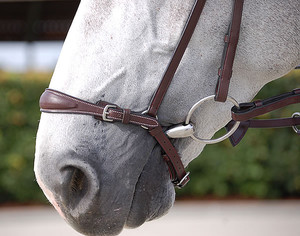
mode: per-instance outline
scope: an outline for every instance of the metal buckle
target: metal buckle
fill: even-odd
[[[148,109],[142,112],[140,113],[144,115],[146,114],[147,116],[148,112]],[[145,126],[141,125],[142,128],[146,130],[149,130],[149,128]],[[158,120],[158,116],[156,115],[155,119],[156,117],[156,120]],[[151,116],[150,115],[150,117],[151,117]]]
[[[188,183],[190,179],[189,178],[190,172],[187,172],[185,176],[181,179],[179,183],[174,183],[176,187],[178,187],[180,190],[182,188]]]
[[[113,119],[111,119],[107,118],[108,113],[109,115],[108,109],[113,108],[117,108],[117,107],[116,105],[112,105],[108,104],[109,105],[106,105],[103,111],[102,116],[103,121],[112,122],[113,122]]]
[[[298,129],[296,125],[291,127],[293,128],[293,130],[298,134],[300,134],[300,130]],[[300,112],[295,112],[294,114],[293,112],[292,118],[299,117],[300,117]]]

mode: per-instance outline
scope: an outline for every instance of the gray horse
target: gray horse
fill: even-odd
[[[88,116],[64,114],[42,114],[37,137],[35,161],[35,171],[38,182],[47,197],[64,219],[81,233],[89,235],[116,235],[125,227],[133,228],[166,214],[173,204],[175,196],[174,188],[170,180],[166,164],[162,161],[160,148],[149,134],[141,128],[130,125],[103,123]],[[145,111],[171,57],[195,0],[135,0],[131,1],[113,0],[85,0],[81,3],[66,40],[49,87],[91,102],[105,100],[136,111]],[[300,33],[300,0],[263,0],[245,0],[239,43],[233,68],[233,74],[229,94],[240,102],[250,101],[265,84],[284,75],[300,63],[299,49]],[[167,126],[184,122],[187,113],[193,104],[202,98],[214,94],[224,43],[223,39],[231,19],[233,0],[207,0],[195,32],[158,113],[158,117],[162,125]],[[204,104],[192,115],[192,121],[196,128],[196,136],[204,138],[209,138],[230,120],[230,104],[220,104],[212,101]],[[200,154],[204,146],[188,138],[173,141],[185,166]]]

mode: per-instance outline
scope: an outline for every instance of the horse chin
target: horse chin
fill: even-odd
[[[151,220],[156,219],[166,214],[173,205],[175,198],[175,192],[174,187],[170,180],[169,173],[166,165],[161,157],[160,148],[155,148],[152,153],[142,172],[136,185],[136,186],[129,214],[126,221],[125,226],[127,228],[135,228],[140,226],[147,221]]]

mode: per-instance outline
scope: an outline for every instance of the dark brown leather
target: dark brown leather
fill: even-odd
[[[197,0],[194,5],[188,20],[176,48],[167,68],[164,73],[163,77],[157,90],[156,91],[154,96],[148,109],[148,114],[154,118],[157,114],[158,110],[167,91],[177,69],[184,53],[192,36],[198,22],[200,16],[204,7],[206,0]]]
[[[106,102],[102,102],[95,104],[79,99],[55,90],[50,89],[46,89],[42,95],[40,99],[40,107],[42,112],[55,113],[67,113],[76,114],[91,115],[97,118],[102,120],[103,112],[106,105],[114,105]],[[160,125],[159,124],[158,121],[154,118],[144,114],[132,112],[128,113],[130,110],[118,108],[109,108],[107,118],[111,119],[116,122],[122,122],[125,117],[125,122],[132,124],[137,125],[143,126],[147,128],[154,128]]]
[[[249,127],[250,128],[277,128],[290,127],[300,125],[300,117],[290,117],[292,118],[271,119],[253,119],[241,122],[237,130],[231,135],[229,139],[232,145],[235,146],[240,142],[246,133]],[[235,121],[231,120],[225,127],[228,132],[232,127],[234,125]]]
[[[131,110],[129,109],[123,109],[123,113],[122,122],[124,124],[129,124],[130,120],[130,116]]]
[[[215,101],[221,102],[225,102],[227,98],[231,76],[232,76],[232,69],[239,37],[240,28],[242,16],[243,6],[244,0],[235,0],[232,19],[229,29],[228,33],[224,36],[225,45],[222,58],[221,66],[218,71],[218,76],[219,74],[215,95]]]
[[[248,125],[249,121],[243,121],[245,122],[241,122],[238,128],[229,138],[230,141],[233,147],[237,145],[242,139],[246,133],[248,129],[249,126]],[[233,125],[234,125],[235,121],[231,120],[225,127],[225,128],[227,132],[232,129]]]
[[[300,89],[294,89],[293,91],[269,98],[264,100],[256,101],[248,103],[243,103],[239,104],[241,108],[233,107],[231,111],[232,113],[232,119],[236,121],[245,121],[264,114],[278,109],[292,104],[300,103]]]
[[[161,126],[149,130],[149,132],[157,141],[166,153],[164,157],[165,160],[168,165],[170,171],[170,175],[172,180],[178,187],[182,187],[189,181],[189,177],[185,171],[185,169],[179,156],[175,148],[172,144],[169,139],[165,134]]]

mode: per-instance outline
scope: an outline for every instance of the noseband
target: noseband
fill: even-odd
[[[300,113],[296,113],[290,118],[267,120],[252,120],[252,118],[294,103],[300,103],[300,89],[296,89],[291,92],[270,98],[265,100],[239,104],[236,100],[228,95],[229,86],[236,49],[238,42],[244,0],[235,0],[233,11],[232,20],[228,32],[225,36],[224,40],[225,44],[223,53],[221,66],[218,71],[218,80],[215,95],[210,96],[202,99],[191,108],[187,116],[185,123],[172,128],[164,132],[157,118],[157,113],[160,106],[192,36],[206,1],[204,0],[197,0],[194,5],[177,46],[162,79],[146,112],[134,112],[129,109],[124,109],[114,104],[102,101],[95,104],[77,98],[52,89],[46,89],[40,99],[40,107],[42,112],[91,115],[96,119],[106,122],[120,122],[124,124],[131,124],[140,126],[148,131],[151,136],[153,136],[163,149],[162,156],[168,166],[171,179],[174,185],[180,188],[186,185],[189,180],[189,173],[186,172],[179,155],[169,138],[183,138],[190,137],[197,141],[208,144],[219,142],[229,137],[231,142],[234,146],[238,144],[249,127],[257,128],[274,127],[293,127],[294,131],[300,135],[300,131],[297,127],[300,123]],[[221,138],[212,140],[200,139],[194,135],[194,127],[190,122],[190,118],[193,112],[203,103],[212,99],[218,102],[230,101],[235,105],[232,109],[232,121],[227,124],[226,129],[230,131]]]

